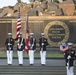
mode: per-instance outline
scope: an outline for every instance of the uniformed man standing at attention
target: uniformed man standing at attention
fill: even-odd
[[[46,47],[48,44],[47,40],[44,36],[44,33],[41,33],[41,38],[39,40],[40,52],[41,61],[41,65],[44,66],[46,65]]]
[[[8,37],[5,42],[6,48],[7,46],[6,50],[7,48],[7,63],[8,65],[12,65],[13,52],[14,40],[12,37],[12,33],[8,33]]]
[[[29,61],[30,65],[33,65],[34,63],[34,53],[36,49],[36,38],[34,38],[34,33],[30,33],[30,37],[29,48]]]
[[[19,37],[14,40],[17,41],[18,41],[17,46],[17,50],[18,56],[19,66],[23,66],[23,51],[25,48],[25,40],[26,39],[22,38],[22,34],[21,32]]]
[[[74,65],[75,55],[76,55],[74,50],[72,48],[73,43],[72,45],[72,43],[68,43],[68,48],[65,52],[64,54],[66,66],[67,71],[67,75],[74,75]]]

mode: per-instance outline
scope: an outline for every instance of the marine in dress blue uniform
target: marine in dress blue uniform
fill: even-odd
[[[17,46],[17,52],[18,56],[19,66],[22,66],[23,64],[23,51],[25,48],[25,40],[26,39],[22,38],[22,33],[20,33],[20,36],[14,40],[18,41]]]
[[[12,33],[8,33],[8,37],[5,42],[6,47],[7,51],[7,63],[8,65],[12,65],[12,62],[13,52],[14,40],[12,37]]]
[[[44,33],[41,33],[41,38],[39,40],[40,52],[41,61],[41,65],[46,65],[46,47],[48,44],[47,40],[44,36]]]
[[[68,50],[65,51],[64,55],[66,67],[67,73],[67,75],[74,75],[74,62],[76,55],[75,51],[72,49],[72,45],[74,45],[72,43],[68,43]]]
[[[30,33],[30,37],[29,48],[29,61],[30,65],[33,65],[34,63],[34,53],[36,49],[36,38],[34,37],[34,33]]]

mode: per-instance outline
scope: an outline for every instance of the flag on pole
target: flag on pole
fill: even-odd
[[[21,24],[20,13],[20,8],[19,6],[18,14],[17,25],[17,31],[16,38],[18,38],[20,34]]]
[[[60,51],[62,52],[66,52],[64,51],[68,50],[68,44],[64,43],[63,42],[60,46]]]
[[[30,39],[29,32],[28,19],[28,14],[26,14],[26,21],[25,25],[26,31],[25,36],[26,34],[25,41],[25,50],[26,54],[28,54],[29,48],[29,41]]]

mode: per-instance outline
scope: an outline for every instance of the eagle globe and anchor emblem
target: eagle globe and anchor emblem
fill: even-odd
[[[67,42],[67,41],[69,37],[69,28],[68,27],[64,22],[60,21],[51,21],[51,22],[47,24],[44,30],[45,36],[48,40],[48,44],[49,43],[51,47],[57,47],[62,43]]]

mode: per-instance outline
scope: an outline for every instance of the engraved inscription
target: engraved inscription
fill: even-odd
[[[51,47],[58,47],[61,43],[66,42],[67,42],[67,41],[69,37],[69,29],[67,25],[63,22],[59,21],[53,21],[49,23],[48,23],[45,28],[44,30],[45,36],[48,40],[49,43]]]

